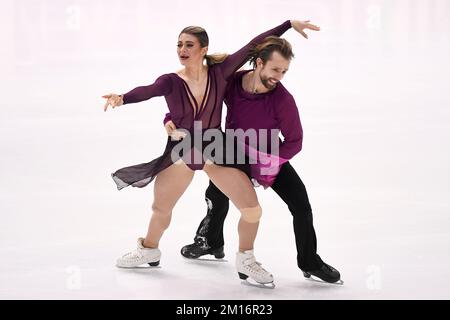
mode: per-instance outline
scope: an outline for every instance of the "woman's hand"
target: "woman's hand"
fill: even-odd
[[[171,136],[172,134],[176,129],[176,127],[174,123],[170,120],[164,125],[164,126],[168,135]]]
[[[104,95],[101,97],[107,99],[107,100],[104,106],[104,111],[106,111],[108,107],[108,106],[112,106],[112,108],[114,108],[123,105],[123,96],[121,95],[113,94],[107,94],[109,95]]]
[[[308,22],[310,22],[310,20],[304,21],[295,20],[291,20],[291,23],[292,27],[304,37],[307,39],[308,39],[308,35],[303,31],[306,29],[307,29],[315,31],[320,31],[320,27],[317,26]]]
[[[178,141],[186,136],[186,133],[185,133],[181,131],[177,130],[176,126],[171,120],[167,122],[166,123],[164,126],[168,135],[174,140]]]

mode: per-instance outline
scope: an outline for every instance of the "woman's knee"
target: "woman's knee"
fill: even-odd
[[[241,218],[245,221],[249,223],[258,223],[262,215],[262,209],[258,204],[257,206],[244,208],[239,209],[241,213]]]

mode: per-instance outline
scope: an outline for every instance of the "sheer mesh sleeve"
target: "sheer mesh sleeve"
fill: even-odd
[[[125,94],[124,94],[123,98],[124,104],[136,103],[147,100],[153,97],[160,96],[165,96],[171,93],[172,87],[172,81],[168,75],[161,75],[153,84],[146,86],[141,86],[134,89]]]

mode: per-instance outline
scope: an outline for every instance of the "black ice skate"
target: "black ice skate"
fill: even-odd
[[[192,259],[197,259],[202,256],[210,254],[213,255],[217,259],[221,259],[225,256],[224,252],[224,248],[223,246],[216,248],[211,248],[207,243],[206,239],[202,238],[196,238],[194,243],[185,246],[181,249],[181,253],[185,258]]]
[[[342,285],[344,283],[340,278],[340,273],[336,269],[329,265],[325,263],[324,264],[320,269],[311,271],[303,271],[303,274],[305,278],[315,281],[323,282]],[[321,279],[319,280],[310,277],[312,276],[315,277]]]

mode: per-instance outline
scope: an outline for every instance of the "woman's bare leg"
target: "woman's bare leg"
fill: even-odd
[[[187,165],[180,160],[158,174],[155,180],[154,193],[154,200],[152,206],[152,211],[153,211],[146,237],[143,243],[144,247],[151,248],[157,248],[159,244],[160,239],[170,223],[173,208],[179,199],[188,187],[192,180],[194,173]]]
[[[204,170],[212,181],[233,203],[241,212],[241,217],[238,224],[239,242],[239,251],[243,252],[247,250],[252,250],[257,233],[261,211],[255,190],[246,174],[239,170],[234,168],[220,166],[213,164],[206,164]]]

